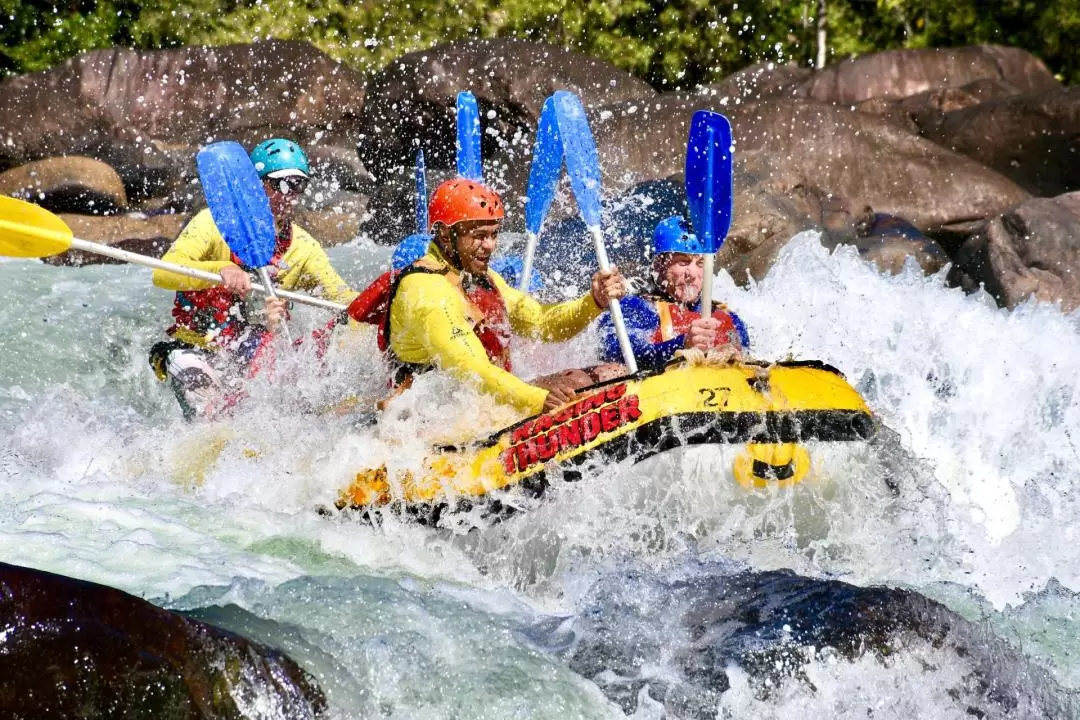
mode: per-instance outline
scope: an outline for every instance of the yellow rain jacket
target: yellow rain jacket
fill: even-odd
[[[348,287],[333,268],[323,248],[310,234],[298,225],[292,224],[292,242],[279,262],[279,271],[274,279],[275,286],[286,290],[319,291],[320,296],[329,300],[347,305],[359,294]],[[209,209],[203,209],[187,224],[163,258],[164,261],[210,272],[218,273],[231,262],[232,253],[213,221]],[[216,286],[212,283],[163,270],[154,270],[153,284],[164,289],[182,292],[207,289]]]
[[[405,275],[400,281],[390,307],[390,348],[401,362],[418,365],[436,365],[462,380],[472,379],[479,382],[481,390],[529,414],[541,412],[548,391],[529,384],[491,362],[484,347],[474,329],[483,318],[481,311],[467,298],[461,287],[461,274],[449,265],[433,242],[427,254],[416,264],[432,272],[416,272]],[[513,332],[524,337],[551,342],[568,340],[581,331],[602,312],[589,292],[578,299],[552,305],[542,305],[527,295],[509,286],[500,275],[489,270],[487,275],[502,297]]]

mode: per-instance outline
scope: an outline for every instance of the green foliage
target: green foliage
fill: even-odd
[[[152,48],[191,44],[222,44],[271,37],[306,40],[336,58],[366,71],[379,68],[401,54],[443,42],[470,38],[515,37],[545,41],[603,58],[663,88],[687,87],[716,80],[750,64],[766,60],[811,64],[815,56],[818,0],[165,0],[44,3],[0,0],[0,72],[24,72],[44,68],[83,50],[118,45]],[[948,46],[987,42],[1019,46],[1036,53],[1067,81],[1080,80],[1080,55],[1073,50],[1080,38],[1080,0],[827,0],[828,59],[896,47]]]

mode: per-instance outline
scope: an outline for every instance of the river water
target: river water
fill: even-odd
[[[1080,525],[1080,326],[1076,317],[1036,303],[1005,312],[984,297],[964,295],[914,268],[897,276],[881,275],[846,248],[830,255],[810,232],[794,238],[764,281],[742,290],[721,274],[715,291],[747,321],[757,357],[820,359],[841,369],[893,434],[898,450],[885,462],[867,448],[823,449],[828,481],[751,496],[729,477],[730,450],[698,447],[631,467],[609,467],[579,483],[554,487],[533,509],[495,527],[431,529],[386,516],[374,525],[318,513],[358,469],[372,464],[418,464],[427,440],[458,436],[470,426],[506,422],[497,409],[435,378],[426,382],[377,428],[319,411],[349,394],[377,395],[381,370],[370,331],[344,334],[320,370],[309,349],[282,357],[275,380],[257,382],[238,416],[214,425],[185,425],[169,390],[153,378],[145,354],[167,324],[171,295],[152,286],[148,270],[125,266],[54,268],[35,261],[0,262],[0,560],[112,585],[168,608],[194,612],[285,649],[320,680],[335,717],[472,718],[661,717],[665,709],[647,687],[630,703],[616,701],[609,675],[577,672],[548,629],[599,612],[628,615],[674,578],[789,568],[807,577],[918,590],[980,625],[1045,668],[1064,694],[1080,687],[1080,555],[1076,550]],[[818,656],[796,680],[763,697],[742,668],[729,667],[730,686],[708,711],[720,717],[966,717],[961,660],[929,646],[883,659],[869,654],[854,661]],[[595,347],[588,337],[556,348],[516,347],[517,361],[528,372],[588,363]],[[336,267],[358,288],[376,275],[389,253],[360,241],[330,251]],[[669,678],[683,639],[673,632],[642,665],[657,683]],[[316,311],[296,310],[294,329],[311,328],[325,320]],[[887,490],[886,473],[902,486],[898,497]]]

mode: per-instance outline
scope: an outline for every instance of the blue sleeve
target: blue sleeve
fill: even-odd
[[[747,329],[745,324],[737,314],[727,309],[727,311],[739,335],[741,344],[744,349],[748,349],[750,346],[750,341]]]
[[[652,305],[645,299],[633,295],[620,300],[631,348],[640,367],[658,367],[666,363],[683,344],[683,336],[654,345],[652,339],[659,325],[659,317]],[[606,362],[622,362],[622,356],[613,322],[609,312],[601,316],[599,326],[601,359]]]

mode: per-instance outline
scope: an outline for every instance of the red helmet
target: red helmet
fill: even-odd
[[[504,206],[497,193],[479,182],[462,178],[458,178],[443,182],[434,191],[429,206],[429,220],[430,230],[437,223],[442,223],[448,227],[463,221],[500,220],[504,217]]]

